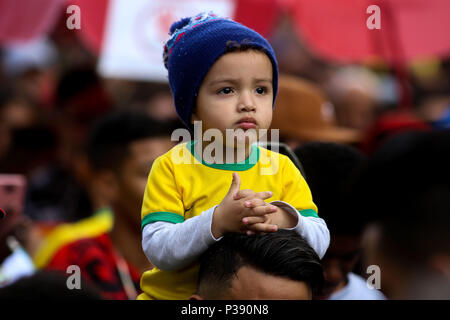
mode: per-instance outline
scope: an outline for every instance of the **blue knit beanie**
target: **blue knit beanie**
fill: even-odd
[[[174,23],[169,30],[170,37],[165,44],[163,56],[165,66],[168,70],[169,82],[174,99],[177,114],[185,125],[192,130],[191,117],[202,81],[214,63],[227,51],[227,47],[234,44],[260,48],[266,53],[272,63],[273,71],[273,103],[275,102],[278,86],[278,67],[274,52],[268,41],[255,31],[229,19],[219,17],[212,12],[199,14],[193,17],[184,18]]]

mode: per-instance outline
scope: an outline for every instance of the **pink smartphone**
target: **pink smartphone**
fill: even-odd
[[[26,187],[26,180],[25,176],[16,174],[0,174],[0,207],[5,213],[5,217],[0,220],[0,234],[6,232],[18,222],[21,218],[23,213],[24,207]]]

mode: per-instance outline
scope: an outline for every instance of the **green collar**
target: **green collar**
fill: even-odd
[[[235,163],[226,163],[222,164],[210,163],[205,162],[200,156],[196,154],[195,149],[196,140],[192,140],[185,145],[195,158],[204,165],[212,168],[224,170],[235,171],[244,171],[249,169],[253,167],[259,160],[259,149],[255,143],[252,146],[251,152],[248,158],[241,162]]]

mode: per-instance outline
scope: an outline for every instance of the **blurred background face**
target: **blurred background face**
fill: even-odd
[[[370,265],[378,265],[381,271],[380,283],[381,289],[388,299],[414,300],[443,299],[450,299],[450,255],[446,252],[432,252],[431,248],[429,257],[411,257],[409,260],[402,257],[407,248],[400,252],[396,249],[392,252],[393,245],[383,237],[382,229],[376,225],[372,225],[365,233],[364,237],[365,247],[365,264]]]
[[[381,284],[380,284],[384,294],[390,299],[402,299],[402,292],[404,291],[404,287],[408,281],[412,281],[412,279],[407,280],[409,274],[407,268],[402,268],[400,264],[397,263],[396,258],[391,256],[384,251],[381,244],[382,236],[381,229],[375,225],[371,225],[366,231],[364,235],[365,259],[365,265],[375,265],[379,266],[382,273],[381,280]],[[404,295],[403,299],[406,298]]]
[[[176,120],[178,116],[177,116],[173,99],[170,93],[160,93],[153,97],[146,103],[145,108],[149,115],[158,120]]]
[[[10,101],[6,104],[2,106],[2,109],[0,114],[0,118],[5,124],[11,128],[19,128],[30,127],[37,122],[37,115],[39,111],[36,107],[32,105],[23,99],[17,98]]]
[[[347,274],[353,270],[360,255],[361,247],[359,237],[347,235],[335,235],[331,234],[330,245],[322,261],[325,281],[322,293],[323,298],[327,298],[331,294],[340,290],[347,284]]]
[[[360,130],[364,132],[364,131],[368,130],[375,118],[376,110],[375,100],[367,94],[358,90],[349,90],[349,92],[342,97],[338,104],[336,104],[336,116],[338,123],[343,126]]]

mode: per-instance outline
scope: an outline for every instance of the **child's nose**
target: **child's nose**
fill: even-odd
[[[250,93],[246,92],[242,92],[242,93],[240,96],[239,105],[238,103],[238,108],[240,112],[245,112],[254,111],[256,107],[254,102],[252,98]]]

